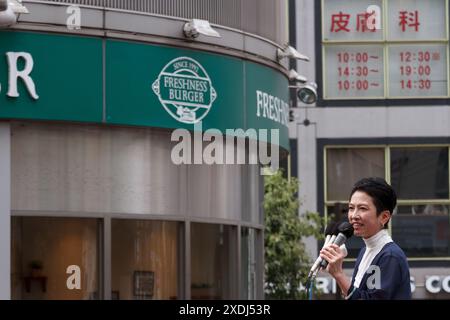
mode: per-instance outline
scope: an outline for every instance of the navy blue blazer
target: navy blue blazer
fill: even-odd
[[[354,283],[358,268],[365,251],[366,247],[362,248],[358,256],[353,274],[352,281],[346,299],[382,299],[386,300],[395,299],[411,299],[410,275],[409,268],[406,256],[400,247],[393,242],[386,244],[378,254],[374,258],[368,269],[364,275],[358,288],[354,287]]]

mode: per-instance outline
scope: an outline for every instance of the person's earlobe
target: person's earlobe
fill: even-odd
[[[382,217],[383,223],[382,221],[383,228],[389,221],[391,216],[389,211],[384,211],[383,214],[383,219]]]

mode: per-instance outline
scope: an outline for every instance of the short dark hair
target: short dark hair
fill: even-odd
[[[353,187],[350,196],[350,200],[355,191],[360,191],[365,193],[369,195],[372,199],[377,211],[377,217],[382,212],[386,210],[392,215],[397,203],[397,198],[396,194],[394,190],[383,178],[375,177],[368,178],[364,178],[356,182]],[[387,223],[384,227],[387,228]]]

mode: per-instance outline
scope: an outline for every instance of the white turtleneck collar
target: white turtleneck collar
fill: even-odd
[[[392,240],[388,233],[386,229],[381,230],[371,237],[366,239],[363,238],[363,242],[364,241],[366,246],[366,250],[371,250],[376,248],[380,246],[382,247],[387,243],[392,242]]]
[[[363,277],[375,257],[382,249],[387,243],[393,242],[386,229],[383,229],[371,237],[366,239],[363,238],[366,246],[366,249],[359,265],[357,273],[355,277],[354,286],[358,288]]]

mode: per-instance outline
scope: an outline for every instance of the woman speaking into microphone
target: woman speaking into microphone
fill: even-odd
[[[348,219],[353,227],[355,236],[362,237],[365,244],[358,256],[352,278],[351,280],[344,274],[342,264],[345,256],[339,246],[332,244],[325,247],[320,251],[320,256],[328,262],[327,271],[336,281],[346,299],[411,299],[410,274],[407,259],[401,248],[393,242],[387,231],[387,226],[397,202],[395,191],[383,178],[363,178],[354,185],[350,195],[348,215]]]

